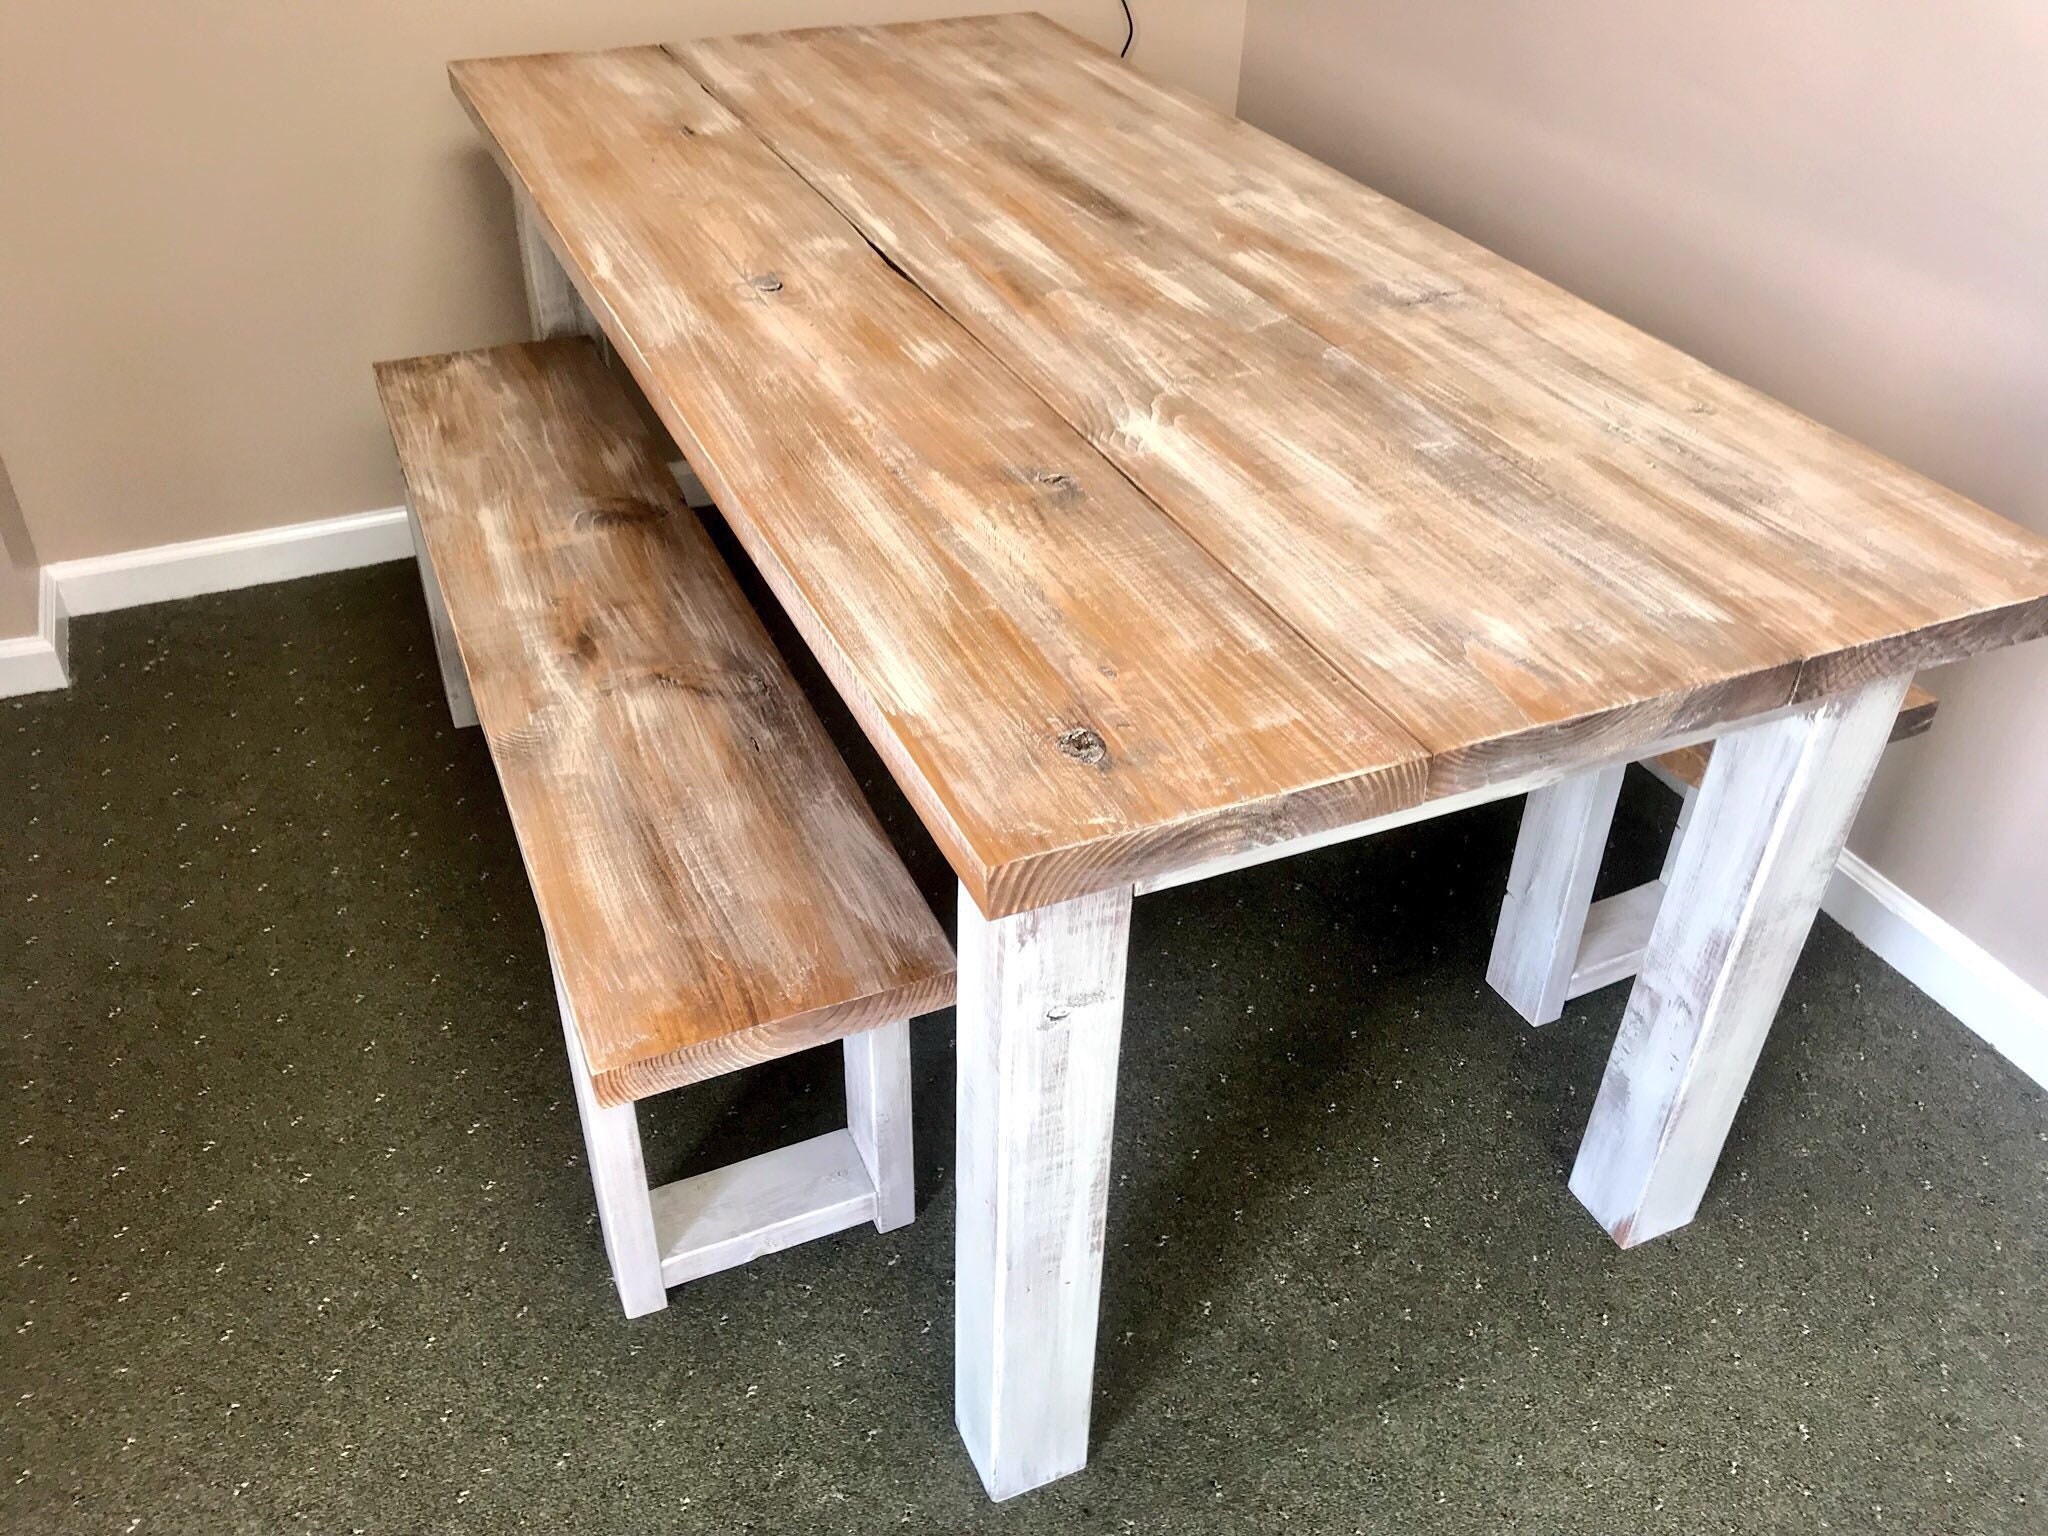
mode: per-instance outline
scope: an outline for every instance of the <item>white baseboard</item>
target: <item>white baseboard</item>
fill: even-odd
[[[2043,1087],[2048,1087],[2048,997],[1854,853],[1844,852],[1824,900],[1822,909],[1910,982]]]
[[[68,687],[68,614],[58,586],[47,566],[40,571],[38,586],[38,626],[35,635],[0,640],[0,698]]]
[[[45,568],[55,582],[68,614],[84,615],[259,585],[411,557],[412,546],[405,508],[393,508],[57,563]]]

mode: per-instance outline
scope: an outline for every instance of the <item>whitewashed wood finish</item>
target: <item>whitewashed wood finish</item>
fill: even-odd
[[[661,49],[459,62],[452,80],[643,391],[962,880],[998,916],[1286,836],[1356,821],[1422,798],[1421,748],[927,297]]]
[[[1642,766],[1681,797],[1680,808],[1658,880],[1591,904],[1566,996],[1571,999],[1638,973],[1658,907],[1675,869],[1697,800],[1698,786],[1711,758],[1712,741],[1701,741],[1647,757]],[[1939,703],[1935,695],[1916,684],[1910,688],[1888,738],[1894,743],[1923,733],[1930,728]]]
[[[1980,649],[2048,631],[2048,542],[1722,378],[1244,126],[1157,87],[1038,18],[997,17],[702,40],[676,50],[717,95],[1202,544],[1430,750],[1430,790],[1445,794],[1596,746],[1819,696],[1948,651]]]
[[[601,337],[602,333],[576,289],[549,246],[527,195],[515,185],[513,190],[518,251],[533,337],[538,341],[570,336]]]
[[[995,915],[1148,878],[1554,765],[1566,769],[1692,725],[1722,725],[1816,692],[1816,652],[1841,687],[1873,658],[1964,653],[2048,628],[2048,545],[1774,411],[1741,452],[1797,458],[1802,475],[1891,488],[1889,540],[1942,575],[1866,595],[1868,538],[1702,486],[1601,484],[1615,460],[1586,363],[1565,393],[1528,389],[1513,348],[1449,358],[1424,317],[1407,352],[1339,345],[1220,259],[1231,244],[1192,237],[1182,211],[1074,182],[1064,168],[1100,159],[1044,81],[1006,106],[1001,69],[1095,71],[1052,28],[1002,23],[718,41],[681,50],[773,143],[773,151],[657,50],[461,62],[452,78],[570,276],[983,911]],[[1136,85],[1096,127],[1120,137],[1134,118],[1266,166],[1258,135],[1206,126]],[[1589,308],[1561,295],[1538,317],[1560,335],[1607,335]],[[952,90],[917,50],[947,55],[959,36],[970,55]],[[1551,477],[1542,453],[1551,416],[1574,456]],[[1170,171],[1132,196],[1173,196]],[[1052,108],[1044,143],[1024,119]]]
[[[679,508],[674,482],[639,412],[590,342],[574,338],[379,365],[376,381],[544,926],[564,969],[599,1102],[621,1103],[944,1006],[952,996],[952,958],[943,933],[699,519]]]
[[[1574,1167],[1571,1188],[1622,1247],[1631,1247],[1687,1223],[1694,1215],[1908,685],[1901,674],[1825,700],[1809,713],[1728,734],[1717,743]]]
[[[1555,1021],[1567,996],[1625,768],[1617,764],[1577,774],[1528,795],[1487,974],[1488,983],[1532,1025]]]
[[[880,1232],[906,1225],[915,1215],[907,1020],[849,1036],[844,1042],[849,1127],[658,1187],[649,1188],[634,1104],[604,1105],[595,1096],[572,1005],[551,949],[550,962],[606,1253],[626,1316],[642,1316],[666,1306],[666,1288],[871,1220]]]
[[[609,1261],[629,1317],[660,1308],[668,1285],[861,1221],[897,1227],[913,1217],[907,1010],[936,1009],[952,996],[951,957],[942,934],[699,522],[675,506],[674,486],[630,404],[589,343],[577,338],[380,366],[376,375],[407,479],[419,563],[451,702],[474,695],[543,921]],[[844,1041],[850,1128],[650,1192],[633,1100],[820,1041]]]
[[[876,1195],[861,1154],[849,1131],[843,1128],[654,1189],[651,1198],[662,1282],[673,1286],[875,1219]]]
[[[1429,750],[1431,790],[1448,794],[1514,774],[1589,739],[1662,734],[1692,719],[1748,714],[1789,700],[1798,672],[1792,654],[1715,591],[1716,569],[1646,548],[1638,532],[1562,506],[1476,422],[1400,378],[1356,362],[1107,190],[1095,196],[1068,181],[1069,163],[1086,149],[1039,137],[972,80],[955,92],[918,61],[952,29],[831,29],[692,42],[677,51],[698,76],[966,328],[1006,362],[1218,560]],[[1033,29],[1008,29],[1022,54]]]
[[[875,1190],[875,1228],[885,1232],[910,1223],[915,1213],[913,1123],[908,1020],[900,1020],[848,1037],[843,1043],[848,1128]]]
[[[1238,852],[1150,876],[1134,884],[1134,894],[1145,895],[1227,875],[1346,842],[1357,840],[1525,793],[1557,776],[1553,773],[1524,776],[1458,794],[1441,797],[1372,818],[1305,835],[1248,847]]]
[[[2042,1086],[2048,1087],[2048,998],[1850,851],[1844,851],[1820,908],[1886,963]],[[1662,893],[1657,882],[1592,905],[1580,963],[1590,970],[1585,988],[1575,971],[1573,995],[1637,973]],[[1616,953],[1606,976],[1595,978],[1589,968],[1598,964],[1596,932],[1604,922],[1614,924],[1604,943]],[[1651,768],[1684,802],[1680,816],[1687,816],[1696,786]],[[1641,913],[1602,915],[1609,902],[1626,905],[1632,899],[1650,909]]]
[[[550,964],[606,1254],[625,1315],[632,1319],[664,1308],[667,1302],[661,1255],[634,1104],[602,1105],[595,1094],[573,1006],[551,946]]]
[[[467,675],[449,619],[445,602],[416,513],[408,505],[407,514],[439,669],[451,718],[457,728],[470,728],[478,724]]]
[[[1676,791],[1699,786],[1712,751],[1712,740],[1704,740],[1686,747],[1675,749],[1646,759],[1643,765]],[[1915,682],[1908,690],[1892,729],[1890,740],[1896,742],[1922,734],[1931,728],[1939,707],[1938,696]]]
[[[1665,883],[1659,879],[1592,903],[1586,914],[1583,932],[1566,990],[1566,998],[1575,998],[1636,974],[1666,891]]]
[[[1675,778],[1667,761],[1652,760],[1645,763],[1652,773],[1672,785],[1681,795],[1681,806],[1658,879],[1591,903],[1586,913],[1582,935],[1566,991],[1566,999],[1576,998],[1639,973],[1656,918],[1674,875],[1697,798],[1697,786]],[[1695,750],[1688,748],[1669,755],[1673,759]]]
[[[550,961],[608,1262],[626,1315],[635,1318],[666,1306],[666,1288],[871,1220],[880,1232],[906,1225],[915,1216],[907,1020],[849,1036],[844,1042],[849,1127],[650,1189],[634,1104],[604,1105],[596,1099],[569,997],[551,952]]]
[[[986,919],[964,887],[959,902],[959,955],[956,1294],[956,1422],[990,1496],[1002,1500],[1079,1469],[1086,1459],[1131,901],[1130,890],[1097,893],[1015,916]]]
[[[1251,846],[1234,853],[1153,875],[1134,883],[1134,894],[1144,895],[1214,878],[1525,794],[1531,794],[1561,781],[1571,773],[1600,768],[1623,768],[1642,751],[1674,752],[1711,739],[1730,728],[1725,722],[1706,727],[1692,726],[1661,738],[1649,747],[1613,745],[1583,765],[1537,767],[1480,787],[1438,797],[1378,816],[1304,835]],[[1748,717],[1739,723],[1753,725],[1803,712],[1805,706],[1789,704]]]
[[[1546,1005],[1544,1023],[1558,1018],[1563,1001],[1637,974],[1663,891],[1672,877],[1697,798],[1697,789],[1713,751],[1712,739],[1704,739],[1651,752],[1641,766],[1681,796],[1681,807],[1658,880],[1595,903],[1591,901],[1593,878],[1597,876],[1600,848],[1585,849],[1591,860],[1587,880],[1573,885],[1553,885],[1551,894],[1561,905],[1542,914],[1566,938],[1579,931],[1567,984],[1554,1005]],[[1895,742],[1926,732],[1938,708],[1937,696],[1916,684],[1909,689],[1888,738]],[[1496,965],[1509,938],[1509,915],[1526,928],[1535,913],[1527,900],[1516,901],[1518,874],[1511,872],[1509,896],[1496,937]],[[1538,798],[1533,793],[1516,852],[1516,872],[1531,841]],[[1613,812],[1610,802],[1598,840],[1603,846]]]

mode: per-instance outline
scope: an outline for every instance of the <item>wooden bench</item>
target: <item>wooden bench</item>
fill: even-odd
[[[955,965],[944,936],[702,526],[687,509],[630,400],[588,340],[568,339],[378,365],[377,382],[405,476],[420,568],[450,705],[458,721],[480,721],[497,770],[546,935],[607,1253],[628,1316],[663,1307],[666,1287],[865,1220],[886,1231],[913,1217],[907,1018],[951,1003]],[[650,1095],[819,1044],[844,1041],[848,1127],[693,1178],[649,1190],[633,1106]]]
[[[1556,1021],[1568,1000],[1638,974],[1714,747],[1708,742],[1674,750],[1645,761],[1643,766],[1682,796],[1681,810],[1659,878],[1597,901],[1591,899],[1626,765],[1575,777],[1532,793],[1526,806],[1488,972],[1489,983],[1533,1025]],[[1928,731],[1939,703],[1935,695],[1917,685],[1909,688],[1889,738],[1896,741]]]

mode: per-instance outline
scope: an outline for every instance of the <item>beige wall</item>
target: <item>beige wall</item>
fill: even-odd
[[[2028,525],[2048,531],[2048,13],[2043,1],[1775,0],[1251,0],[1239,107],[1246,117],[1690,351]],[[2048,988],[2048,642],[1932,674],[1945,702],[1933,735],[1891,752],[1851,841],[1855,850],[2038,987]]]
[[[883,20],[1007,8],[999,0],[415,0],[0,0],[0,440],[43,560],[60,560],[393,505],[401,492],[368,381],[372,359],[516,338],[524,326],[506,194],[443,79],[449,57],[621,44],[837,20]],[[1234,100],[1245,0],[1136,0],[1141,30],[1133,61],[1226,105]],[[1122,41],[1117,0],[1048,0],[1039,8],[1101,41]]]

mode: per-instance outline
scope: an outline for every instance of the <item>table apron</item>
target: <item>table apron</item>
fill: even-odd
[[[1598,768],[1653,759],[1671,751],[1720,738],[1730,732],[1811,711],[1817,700],[1801,700],[1764,712],[1687,729],[1649,743],[1634,743],[1605,754],[1585,755],[1455,794],[1443,796],[1363,821],[1270,843],[1138,880],[1131,887],[1137,896],[1155,893],[1288,858],[1522,795]]]

